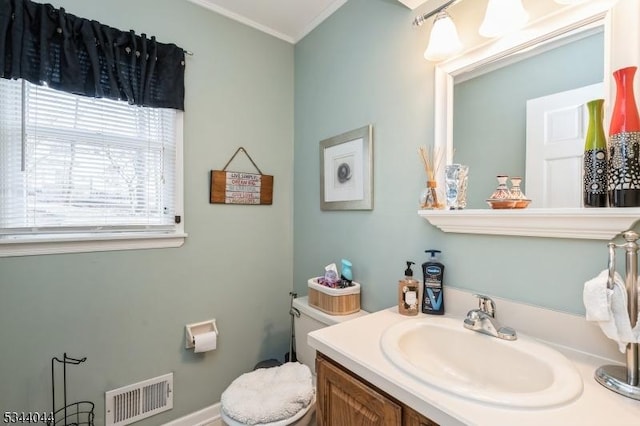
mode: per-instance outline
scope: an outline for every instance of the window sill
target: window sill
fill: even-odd
[[[54,236],[30,237],[0,240],[0,257],[26,256],[35,255],[76,253],[127,250],[162,248],[174,248],[182,246],[188,234],[182,233],[164,233],[139,235],[131,234],[117,234],[112,234],[60,236]]]
[[[521,210],[504,210],[476,209],[449,211],[445,210],[420,210],[418,214],[443,231],[457,233],[493,235],[503,235],[579,239],[591,239],[610,240],[620,233],[632,227],[635,222],[640,219],[640,208],[602,208],[580,209],[556,209],[530,208]]]

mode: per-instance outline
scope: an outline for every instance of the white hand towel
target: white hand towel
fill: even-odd
[[[608,271],[604,270],[595,278],[586,282],[583,297],[586,310],[586,319],[589,321],[597,321],[600,327],[606,336],[618,343],[620,352],[624,353],[628,343],[637,343],[640,336],[640,327],[637,323],[634,331],[632,330],[627,308],[627,296],[625,286],[619,274],[615,274],[613,290],[607,288]]]
[[[611,319],[611,316],[609,306],[609,299],[611,290],[607,289],[608,270],[604,270],[596,277],[586,282],[584,286],[583,296],[583,300],[586,310],[586,317],[587,321],[607,321]]]

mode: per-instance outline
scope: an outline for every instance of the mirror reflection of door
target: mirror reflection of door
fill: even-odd
[[[589,119],[585,103],[595,99],[604,98],[604,83],[596,84],[533,99],[527,101],[526,173],[527,189],[527,196],[532,199],[532,207],[547,208],[582,208],[582,173],[585,138]]]
[[[585,29],[585,30],[501,61],[490,63],[455,77],[453,95],[453,162],[469,165],[469,177],[467,197],[467,207],[471,209],[488,208],[486,200],[497,187],[496,175],[503,175],[524,177],[522,189],[526,196],[533,200],[529,208],[543,207],[540,196],[528,190],[541,182],[532,182],[533,178],[527,178],[526,127],[526,104],[528,100],[598,83],[604,81],[604,41],[603,26]],[[575,170],[575,181],[581,183],[581,167]]]

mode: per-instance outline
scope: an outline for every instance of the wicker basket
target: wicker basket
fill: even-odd
[[[345,288],[330,288],[317,283],[317,278],[308,279],[308,297],[309,305],[326,313],[332,315],[348,315],[360,311],[360,284],[353,282],[352,286]]]

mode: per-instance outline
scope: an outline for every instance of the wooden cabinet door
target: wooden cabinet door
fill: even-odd
[[[317,418],[319,426],[401,426],[402,416],[402,407],[397,403],[333,364],[319,354],[316,361],[317,379]]]
[[[416,412],[408,407],[405,406],[403,410],[403,426],[438,426],[438,424]]]

